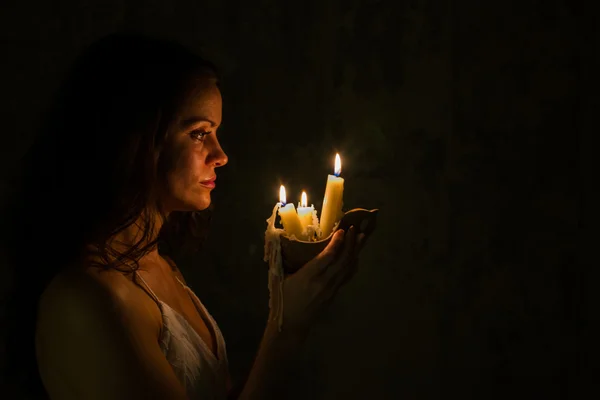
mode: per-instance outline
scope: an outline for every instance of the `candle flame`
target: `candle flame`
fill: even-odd
[[[336,154],[335,161],[335,167],[334,172],[336,176],[339,176],[341,173],[341,160],[339,154]]]
[[[307,207],[307,197],[306,192],[303,191],[302,193],[301,200],[301,207]]]
[[[280,193],[279,195],[280,201],[284,206],[286,203],[286,193],[285,188],[282,184],[280,187]]]

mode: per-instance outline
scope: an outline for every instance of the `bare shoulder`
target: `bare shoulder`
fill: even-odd
[[[81,330],[82,347],[101,335],[118,335],[151,336],[156,339],[160,333],[162,319],[158,307],[147,294],[119,271],[93,269],[70,270],[59,273],[51,282],[41,296],[38,306],[37,336],[56,341],[62,336],[71,337],[77,334],[76,328]],[[86,328],[95,336],[86,338]],[[37,338],[36,343],[41,344]]]
[[[123,315],[139,313],[139,308],[144,308],[151,312],[144,314],[150,317],[155,317],[148,320],[149,324],[153,318],[160,323],[160,311],[152,299],[148,297],[142,289],[138,287],[128,278],[118,271],[112,270],[103,270],[95,268],[89,268],[78,270],[66,270],[58,274],[50,283],[40,298],[40,311],[51,314],[58,313],[63,314],[67,311],[73,312],[94,311],[102,315],[106,313]]]
[[[160,311],[152,299],[126,277],[117,271],[85,270],[76,271],[72,270],[63,272],[55,277],[40,298],[36,334],[36,353],[43,382],[52,397],[61,398],[110,398],[114,399],[129,398],[148,398],[151,394],[165,393],[160,398],[168,398],[182,390],[158,344],[161,321]]]

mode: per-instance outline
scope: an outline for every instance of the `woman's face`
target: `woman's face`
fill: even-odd
[[[206,209],[211,204],[211,192],[215,187],[216,169],[226,164],[228,160],[217,139],[217,131],[222,121],[222,97],[214,79],[204,78],[197,82],[195,89],[184,103],[171,128],[164,151],[167,159],[166,188],[162,201],[167,212],[176,211],[198,211]]]

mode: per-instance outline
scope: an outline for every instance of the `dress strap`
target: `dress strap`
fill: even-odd
[[[162,305],[160,301],[156,295],[152,290],[150,287],[142,277],[141,275],[136,272],[138,271],[134,271],[134,281],[135,281],[139,278],[141,284],[143,285],[138,285],[147,292],[150,297],[158,304],[158,305],[160,309]]]
[[[175,277],[180,284],[186,289],[188,289],[188,286],[185,284],[175,275]]]

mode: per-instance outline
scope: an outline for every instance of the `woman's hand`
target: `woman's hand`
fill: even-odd
[[[274,283],[283,283],[281,293],[277,285],[271,288],[271,314],[252,369],[239,399],[243,400],[268,399],[281,399],[281,391],[290,375],[290,366],[294,365],[307,333],[317,317],[332,300],[341,286],[350,279],[356,271],[358,253],[363,244],[365,238],[363,234],[356,235],[354,227],[350,227],[347,233],[341,230],[337,231],[328,245],[321,253],[293,274]],[[283,316],[282,329],[280,332],[277,317]],[[279,314],[279,305],[283,306],[283,314]]]
[[[350,227],[347,232],[340,230],[336,232],[327,247],[318,255],[295,273],[286,277],[283,283],[283,330],[304,332],[308,330],[323,309],[332,301],[340,287],[344,285],[354,274],[357,268],[357,257],[364,240],[364,234],[356,235],[355,227]],[[280,295],[278,290],[274,290],[272,295],[277,297]],[[276,297],[272,304],[278,304]]]

